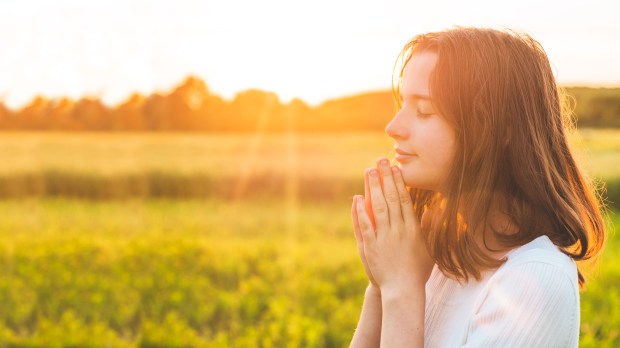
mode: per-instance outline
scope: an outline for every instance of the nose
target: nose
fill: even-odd
[[[402,124],[399,117],[400,112],[394,116],[394,118],[388,124],[385,128],[385,132],[391,137],[394,139],[401,139],[406,138],[407,134],[407,130],[406,129]]]

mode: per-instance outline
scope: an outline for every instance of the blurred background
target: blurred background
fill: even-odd
[[[383,155],[393,160],[393,143],[383,130],[396,111],[391,93],[392,73],[400,49],[415,34],[463,25],[513,29],[530,34],[544,46],[559,83],[573,99],[576,133],[571,137],[577,158],[599,187],[607,206],[608,245],[582,296],[581,347],[616,347],[620,345],[620,265],[613,257],[620,249],[615,233],[620,205],[620,58],[618,4],[614,1],[433,1],[214,1],[26,1],[0,3],[0,306],[0,346],[145,347],[347,347],[358,320],[367,281],[357,254],[349,210],[353,195],[363,193],[363,171]]]

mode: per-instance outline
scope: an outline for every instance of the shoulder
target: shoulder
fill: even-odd
[[[545,235],[511,252],[507,256],[508,260],[495,272],[489,276],[489,280],[475,306],[474,316],[469,329],[468,342],[483,342],[501,346],[576,346],[578,341],[580,316],[577,268],[573,261],[559,250]]]
[[[547,236],[542,236],[520,247],[513,250],[506,255],[507,260],[491,277],[491,282],[496,283],[501,281],[510,282],[524,278],[529,280],[521,286],[540,284],[541,285],[563,284],[568,289],[574,289],[578,292],[578,271],[575,262],[569,257],[560,251],[558,247],[554,245]]]
[[[579,294],[577,266],[572,259],[560,251],[547,236],[541,236],[527,244],[513,250],[507,254],[507,261],[489,278],[488,290],[492,292],[496,288],[516,298],[538,299],[545,302],[561,300],[564,305],[579,305]]]
[[[570,257],[565,254],[546,236],[541,236],[518,248],[514,249],[506,255],[507,260],[505,264],[497,270],[499,272],[527,263],[546,264],[551,266],[555,266],[559,270],[565,271],[571,274],[577,272],[577,267]]]

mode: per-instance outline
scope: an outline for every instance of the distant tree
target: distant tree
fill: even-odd
[[[145,101],[145,97],[138,93],[134,93],[126,100],[111,111],[109,118],[111,122],[110,128],[113,130],[134,131],[143,131],[147,129],[146,127],[147,123],[143,109]]]
[[[99,99],[84,97],[77,101],[73,109],[74,118],[77,119],[82,130],[100,131],[109,129],[107,122],[108,110]]]
[[[372,92],[328,101],[318,106],[316,110],[316,115],[310,128],[314,130],[323,130],[343,132],[352,131],[378,131],[383,130],[394,114],[394,103],[391,94],[387,92]]]
[[[39,130],[48,129],[49,125],[49,121],[46,116],[48,111],[50,100],[41,96],[36,96],[31,102],[21,109],[17,111],[15,121],[16,126],[20,129],[29,130]]]
[[[231,106],[231,118],[224,120],[226,128],[233,131],[237,131],[266,132],[273,120],[274,114],[280,110],[282,106],[277,95],[271,92],[267,92],[255,89],[251,89],[236,94]]]
[[[620,127],[620,88],[601,88],[579,87],[569,87],[565,89],[567,93],[574,98],[576,103],[574,113],[577,119],[577,125],[581,127]]]
[[[6,107],[4,103],[0,102],[0,129],[6,130],[7,129],[12,129],[15,127],[14,124],[14,115],[12,111],[12,110],[7,107]]]
[[[592,122],[597,124],[615,126],[620,126],[620,96],[608,96],[602,95],[600,96],[594,96],[592,99],[590,108],[591,118]]]
[[[172,129],[172,117],[173,117],[171,105],[171,99],[168,95],[164,95],[156,93],[147,98],[144,103],[143,110],[146,130],[164,131]]]
[[[222,124],[222,120],[230,119],[231,115],[231,105],[217,95],[209,94],[206,98],[203,106],[204,116],[201,120],[200,129],[212,132],[216,132],[223,131]]]
[[[283,106],[276,93],[253,89],[240,92],[229,102],[210,92],[206,82],[194,76],[189,76],[169,93],[155,93],[146,97],[135,92],[117,106],[108,109],[99,98],[86,97],[76,101],[66,98],[55,98],[51,100],[38,95],[23,108],[13,111],[0,102],[0,129],[45,130],[141,131],[261,132],[325,132],[382,131],[395,113],[395,104],[390,91],[371,92],[329,100],[316,107],[311,107],[298,97]],[[579,127],[620,127],[620,88],[564,87],[566,93],[574,99],[573,115]]]
[[[80,120],[76,118],[74,112],[75,102],[68,98],[64,97],[62,98],[55,98],[51,100],[48,109],[49,129],[60,130],[73,130],[82,129],[84,125],[80,124]]]
[[[188,76],[184,82],[173,90],[168,97],[169,99],[171,116],[170,125],[173,130],[189,130],[206,129],[207,117],[206,107],[208,96],[208,89],[206,85],[201,79],[192,76]]]
[[[286,117],[285,118],[285,130],[290,131],[304,131],[308,120],[312,119],[314,115],[314,110],[309,106],[302,100],[298,98],[294,98],[284,108]]]

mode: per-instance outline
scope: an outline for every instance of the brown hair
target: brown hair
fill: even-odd
[[[399,110],[401,106],[399,97],[405,65],[416,52],[429,51],[437,53],[438,59],[429,81],[431,97],[435,108],[455,128],[457,149],[449,177],[449,191],[444,194],[413,188],[409,190],[419,219],[425,210],[431,209],[434,223],[424,231],[429,252],[443,272],[458,279],[481,278],[481,271],[499,267],[505,260],[494,260],[476,243],[474,233],[481,233],[487,250],[486,232],[489,227],[499,242],[507,249],[525,244],[544,234],[567,255],[576,261],[586,260],[598,255],[604,245],[605,233],[598,193],[574,160],[566,135],[573,127],[564,91],[557,86],[548,58],[540,43],[526,34],[483,28],[458,27],[444,31],[417,35],[406,44],[398,58],[404,58],[397,86],[393,91]],[[498,192],[503,200],[502,210],[517,227],[517,232],[509,234],[488,225],[487,218],[492,206],[496,206]],[[578,274],[581,289],[586,284],[581,265]]]

